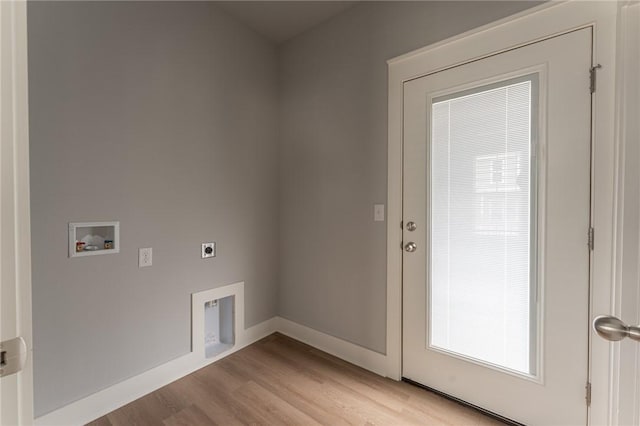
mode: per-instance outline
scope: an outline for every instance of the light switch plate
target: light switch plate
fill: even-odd
[[[140,248],[139,251],[139,266],[140,268],[145,267],[152,266],[152,248]]]
[[[202,243],[201,252],[201,256],[203,259],[207,258],[211,258],[216,256],[216,243],[214,242],[210,242],[206,243]]]
[[[383,204],[374,204],[374,221],[384,221],[385,219],[385,205]]]

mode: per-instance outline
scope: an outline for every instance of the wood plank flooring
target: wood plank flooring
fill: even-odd
[[[95,426],[152,425],[176,426],[181,425],[365,425],[500,425],[501,423],[476,411],[409,384],[386,379],[282,335],[277,332],[209,366],[195,372],[100,418],[89,424]]]

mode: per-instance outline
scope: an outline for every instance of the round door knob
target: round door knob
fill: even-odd
[[[416,243],[412,242],[408,242],[404,247],[405,251],[410,252],[415,252],[417,248],[417,247]]]
[[[593,325],[596,332],[600,337],[610,341],[620,341],[629,335],[629,327],[618,318],[610,316],[599,316],[594,320]]]
[[[632,326],[626,324],[618,318],[611,316],[599,316],[593,321],[593,326],[597,334],[607,340],[614,341],[618,341],[623,340],[626,336],[633,340],[640,342],[640,325]]]
[[[417,227],[416,223],[412,221],[408,222],[407,221],[406,228],[407,230],[413,232],[411,231],[415,231]]]

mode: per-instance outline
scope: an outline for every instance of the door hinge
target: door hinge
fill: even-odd
[[[27,349],[25,341],[20,337],[9,340],[0,342],[0,377],[3,377],[14,374],[22,370],[26,362],[27,354]]]
[[[594,228],[592,227],[590,227],[588,233],[588,244],[589,250],[593,251],[594,249]]]
[[[597,70],[603,67],[599,64],[596,65],[591,67],[590,70],[590,93],[593,94],[596,90],[596,78]]]
[[[585,388],[586,394],[585,398],[587,406],[590,407],[591,403],[592,395],[592,386],[590,382],[587,382]]]
[[[403,229],[403,221],[401,221],[400,224],[400,229]]]

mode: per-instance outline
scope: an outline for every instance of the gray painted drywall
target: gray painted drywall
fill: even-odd
[[[246,282],[246,324],[250,326],[277,314],[380,352],[385,351],[385,222],[373,222],[373,204],[386,201],[387,74],[385,60],[532,6],[523,2],[422,2],[363,3],[281,46],[277,64],[275,47],[234,21],[210,3],[34,2],[28,3],[33,257],[34,343],[36,415],[41,415],[190,351],[190,293],[241,280]],[[71,259],[67,257],[67,221],[120,220],[122,241],[120,254]],[[218,241],[218,258],[209,261],[199,259],[200,242]],[[137,268],[137,248],[154,247],[153,267]]]
[[[279,313],[283,317],[382,353],[386,350],[386,223],[373,221],[373,203],[386,203],[387,155],[387,69],[386,60],[531,7],[538,3],[522,2],[455,2],[375,2],[358,4],[327,22],[287,42],[280,48],[281,120],[280,175],[280,264]]]
[[[212,3],[192,2],[28,2],[29,55],[35,390],[36,416],[41,415],[190,351],[190,293],[244,280],[247,327],[276,315],[278,214],[277,209],[277,60],[275,47],[219,11]],[[68,259],[67,254],[67,225],[69,221],[120,220],[121,250],[119,254]],[[153,267],[137,268],[139,247],[153,247]],[[200,242],[217,241],[217,258],[200,260]]]

